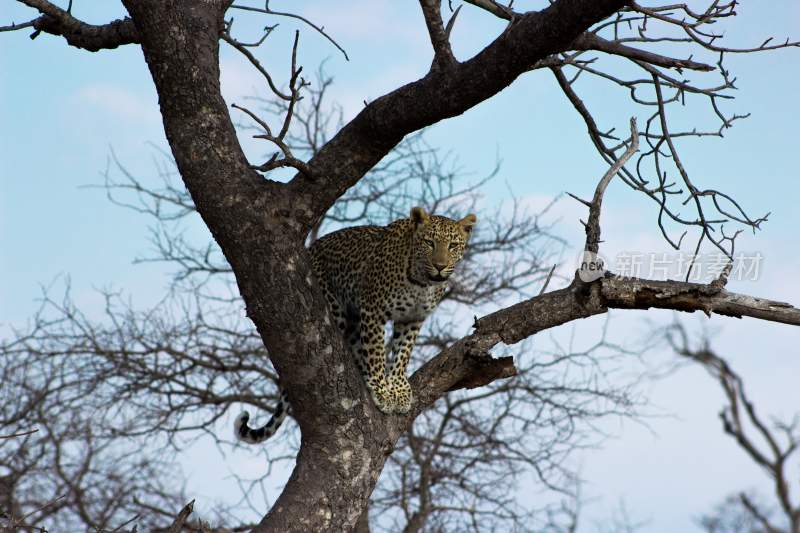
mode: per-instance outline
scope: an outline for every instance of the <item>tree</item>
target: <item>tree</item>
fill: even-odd
[[[89,451],[101,440],[105,449],[126,448],[135,440],[136,456],[94,455],[92,468],[121,486],[137,487],[135,491],[104,490],[102,494],[90,493],[84,485],[104,485],[100,479],[70,478],[73,470],[57,466],[50,454],[36,454],[36,469],[21,468],[16,446],[5,450],[3,463],[12,471],[17,501],[26,509],[53,509],[34,518],[63,529],[110,528],[136,515],[148,518],[137,523],[158,527],[170,522],[176,503],[165,500],[166,486],[180,474],[154,475],[166,462],[164,446],[152,445],[162,437],[172,454],[182,449],[181,441],[207,432],[236,399],[264,412],[272,409],[278,380],[253,327],[239,319],[242,304],[238,297],[223,298],[232,282],[230,270],[212,242],[198,245],[184,238],[180,221],[195,213],[190,197],[177,186],[173,163],[167,161],[159,168],[165,185],[152,189],[117,162],[106,174],[105,188],[114,203],[142,212],[155,221],[153,254],[142,259],[175,265],[172,297],[144,313],[131,308],[118,294],[107,294],[107,324],[89,320],[68,297],[56,302],[45,293],[44,304],[30,327],[0,349],[5,383],[36,396],[37,410],[10,403],[0,425],[9,433],[44,422],[37,445],[46,450],[57,447],[65,430],[51,423],[47,413],[69,412],[92,430],[84,445]],[[481,528],[524,529],[538,512],[506,495],[499,501],[493,489],[497,483],[510,483],[531,469],[546,485],[563,490],[573,477],[562,462],[572,449],[588,441],[581,423],[603,416],[629,414],[636,405],[627,389],[608,385],[600,364],[621,350],[602,340],[584,351],[557,350],[541,354],[525,349],[517,354],[518,379],[490,388],[456,395],[426,411],[423,419],[398,445],[370,503],[374,527],[410,531],[437,526],[469,530],[479,516]],[[456,339],[459,312],[494,305],[508,294],[535,294],[548,279],[560,244],[539,216],[526,213],[514,205],[508,216],[495,212],[474,237],[460,280],[452,286],[439,313],[418,342],[417,358],[424,359]],[[403,215],[419,200],[439,212],[454,212],[476,202],[476,184],[461,185],[459,171],[418,135],[401,142],[387,162],[374,169],[325,216],[323,226],[366,222],[381,223]],[[313,153],[325,133],[323,124],[335,122],[336,106],[328,110],[324,98],[331,79],[321,77],[309,100],[300,103],[294,114],[299,127],[289,132],[293,151]],[[297,455],[294,435],[287,446],[264,447],[268,470],[240,481],[246,501],[251,493],[261,494],[275,466]],[[49,504],[66,475],[77,498],[55,509]],[[46,472],[56,473],[54,488],[42,488],[41,479]],[[71,508],[108,509],[112,512],[70,513]],[[228,525],[236,522],[228,510],[215,519]],[[265,101],[268,110],[285,111],[278,102]],[[116,415],[122,411],[131,425],[122,425]],[[40,371],[47,376],[42,380],[30,379]],[[583,368],[578,375],[567,371],[570,367]],[[501,410],[486,410],[487,405],[501,406]],[[219,444],[225,437],[212,435]]]
[[[435,54],[429,74],[370,103],[305,160],[293,148],[287,135],[305,84],[296,65],[294,46],[288,92],[279,89],[246,44],[234,38],[225,14],[234,8],[279,17],[271,9],[220,2],[173,2],[123,1],[131,17],[101,26],[88,25],[47,1],[23,0],[42,14],[28,23],[3,28],[11,31],[27,27],[64,37],[69,44],[92,51],[132,44],[141,45],[159,95],[165,130],[177,168],[195,208],[209,228],[232,273],[260,339],[247,335],[234,347],[251,351],[261,339],[288,395],[302,436],[295,469],[280,497],[255,531],[351,530],[361,518],[386,459],[414,421],[450,391],[485,386],[519,372],[510,357],[494,359],[488,352],[499,343],[516,344],[539,332],[614,308],[639,309],[654,307],[758,318],[792,324],[800,324],[800,314],[793,306],[725,291],[726,272],[709,285],[675,281],[660,282],[606,275],[589,281],[577,276],[568,287],[540,294],[476,320],[474,333],[448,343],[411,377],[416,400],[409,416],[385,417],[372,406],[338,333],[328,326],[326,307],[312,277],[304,244],[339,198],[354,187],[408,135],[428,125],[459,114],[499,92],[528,70],[549,67],[568,99],[585,120],[594,144],[611,167],[598,185],[588,207],[586,251],[597,254],[600,242],[600,209],[606,186],[615,176],[658,203],[661,218],[697,231],[697,250],[705,241],[732,257],[736,234],[725,234],[722,220],[757,228],[765,218],[751,218],[725,193],[696,187],[681,162],[675,138],[719,133],[740,117],[724,115],[718,103],[734,85],[721,60],[730,51],[707,26],[732,15],[737,3],[710,2],[705,12],[695,12],[685,6],[646,6],[620,0],[559,0],[538,11],[519,13],[493,2],[468,2],[509,22],[507,29],[472,59],[461,62],[454,57],[448,41],[458,10],[444,23],[439,2],[420,2]],[[227,108],[219,92],[219,40],[230,43],[261,71],[277,98],[287,103],[280,127],[272,127],[249,109],[239,108],[263,130],[260,135],[280,150],[263,164],[252,165],[243,154]],[[576,80],[585,74],[605,77],[630,91],[633,101],[651,110],[641,135],[632,122],[630,140],[622,141],[600,128],[575,91]],[[705,97],[720,120],[720,131],[670,131],[666,108],[689,95]],[[587,51],[623,58],[648,75],[645,79],[629,78],[595,67]],[[644,45],[683,45],[697,53],[718,56],[717,66],[644,50]],[[669,69],[721,73],[724,82],[708,88],[669,75]],[[298,171],[286,184],[264,176],[284,166]],[[694,206],[696,215],[686,218],[671,207],[678,198]],[[642,141],[649,147],[639,155],[635,173],[623,167]],[[685,191],[668,180],[667,163],[673,164]],[[678,248],[683,238],[673,238],[664,224],[659,224],[666,239]],[[762,51],[796,44],[788,42],[777,45],[765,44],[745,51]],[[210,323],[201,318],[212,334],[219,330],[217,316]],[[132,356],[125,363],[134,370],[141,361]],[[193,365],[190,351],[180,355],[180,360]],[[678,35],[653,34],[655,27]],[[263,397],[249,400],[267,407]],[[345,372],[339,376],[335,369],[344,363]]]
[[[774,418],[769,424],[758,411],[754,402],[746,391],[742,377],[732,369],[730,364],[712,348],[710,341],[706,338],[699,342],[692,342],[685,328],[677,322],[665,330],[667,341],[679,355],[702,366],[718,383],[724,393],[725,405],[720,411],[719,415],[724,433],[731,437],[753,463],[760,467],[770,480],[774,491],[775,503],[771,504],[760,500],[757,495],[741,491],[726,498],[713,512],[701,517],[700,524],[709,533],[744,531],[763,533],[796,533],[800,531],[800,504],[791,494],[792,478],[789,472],[800,442],[800,416],[796,412],[789,422]]]

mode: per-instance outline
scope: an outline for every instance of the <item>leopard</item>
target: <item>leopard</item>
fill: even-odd
[[[312,269],[321,288],[335,324],[342,335],[376,407],[387,415],[409,413],[413,400],[412,390],[406,375],[407,367],[423,322],[432,313],[444,296],[455,268],[464,256],[477,219],[476,215],[470,214],[459,220],[427,213],[423,207],[413,207],[409,217],[396,220],[385,226],[366,225],[340,229],[318,239],[310,246]],[[278,403],[269,421],[258,429],[248,426],[249,414],[246,410],[236,418],[234,429],[237,439],[249,443],[262,442],[273,436],[290,410],[286,392],[281,388]],[[390,340],[385,344],[387,322],[393,323]]]

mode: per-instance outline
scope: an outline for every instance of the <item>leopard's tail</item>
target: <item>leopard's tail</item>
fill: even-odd
[[[234,432],[237,439],[250,444],[255,444],[263,442],[273,436],[281,425],[285,418],[289,409],[288,399],[285,391],[280,388],[279,395],[279,399],[272,416],[266,424],[260,427],[255,429],[247,425],[250,417],[249,412],[243,411],[236,419],[234,425]]]

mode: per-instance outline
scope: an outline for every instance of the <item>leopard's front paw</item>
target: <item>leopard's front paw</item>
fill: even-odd
[[[392,395],[390,391],[389,385],[386,381],[382,380],[380,381],[371,381],[367,382],[367,387],[370,392],[373,401],[380,411],[386,414],[394,413],[395,407]]]
[[[410,411],[413,398],[412,390],[409,382],[405,377],[393,378],[389,383],[390,391],[394,401],[393,402],[394,406],[393,411],[399,414],[405,414]]]

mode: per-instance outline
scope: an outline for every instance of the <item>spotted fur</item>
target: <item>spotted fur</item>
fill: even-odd
[[[413,395],[405,373],[411,353],[422,323],[438,304],[447,288],[447,282],[457,264],[463,257],[476,217],[471,214],[458,221],[426,213],[423,208],[414,207],[409,218],[398,220],[384,227],[365,226],[342,229],[321,238],[311,246],[312,264],[337,326],[344,336],[376,406],[385,413],[407,413],[410,409]],[[240,439],[249,442],[261,442],[273,435],[289,408],[284,393],[272,418],[265,426],[254,430],[247,425],[249,415],[245,412],[237,418],[235,430]],[[384,346],[385,326],[390,320],[394,324],[389,346]],[[387,351],[394,353],[391,365],[387,365]]]
[[[248,426],[250,415],[248,411],[243,411],[237,418],[234,425],[234,433],[236,438],[247,443],[254,444],[265,441],[274,435],[282,423],[288,413],[289,406],[285,391],[281,389],[279,395],[279,400],[269,421],[261,427],[254,429]]]

